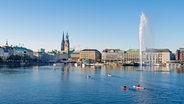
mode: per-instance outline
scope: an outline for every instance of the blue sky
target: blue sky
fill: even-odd
[[[6,40],[8,39],[10,45],[21,45],[36,51],[41,48],[45,48],[47,52],[55,49],[60,50],[60,45],[61,39],[63,32],[68,32],[71,46],[71,48],[81,49],[88,48],[95,48],[101,51],[106,48],[116,48],[126,50],[130,48],[138,48],[138,38],[139,24],[141,12],[144,12],[147,17],[149,22],[150,32],[152,39],[150,42],[154,42],[154,48],[169,48],[173,53],[177,49],[184,46],[184,12],[183,14],[184,6],[184,0],[0,0],[0,43],[1,45],[5,44]]]

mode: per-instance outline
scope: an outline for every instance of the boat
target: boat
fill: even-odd
[[[82,64],[83,69],[86,65],[87,64]]]
[[[78,63],[75,63],[74,65],[75,67],[79,66]]]
[[[157,63],[152,65],[156,66],[161,66],[163,64],[161,64],[160,64]]]
[[[124,63],[121,65],[126,66],[139,66],[139,63]]]
[[[123,90],[127,90],[129,89],[125,86],[121,86],[121,87]]]
[[[87,75],[86,78],[89,79],[92,77],[89,75]]]
[[[65,64],[63,63],[53,63],[53,66],[63,66]]]
[[[105,64],[101,63],[82,63],[85,64],[87,66],[101,66]]]
[[[107,76],[111,77],[112,75],[111,74],[107,74]]]
[[[103,63],[96,63],[93,65],[97,66],[101,66],[105,64]]]
[[[145,88],[139,85],[135,85],[132,87],[138,90],[141,90]]]

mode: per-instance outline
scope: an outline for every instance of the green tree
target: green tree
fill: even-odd
[[[0,58],[0,62],[4,61],[3,60],[1,56]]]
[[[16,55],[12,55],[8,57],[7,60],[10,61],[20,61],[21,60],[21,56]]]

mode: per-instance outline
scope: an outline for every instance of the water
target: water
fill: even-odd
[[[67,104],[71,103],[76,104],[108,104],[112,103],[119,104],[125,103],[126,104],[144,104],[170,103],[176,103],[180,104],[184,103],[184,94],[183,96],[184,88],[184,75],[182,70],[177,71],[173,68],[169,71],[165,68],[155,67],[157,68],[144,67],[144,71],[137,71],[138,67],[121,67],[112,66],[94,67],[90,67],[82,68],[67,65],[63,67],[55,66],[42,66],[15,68],[0,68],[0,104]],[[132,86],[139,83],[146,88],[143,90],[135,90]],[[130,88],[126,92],[119,87],[125,85]],[[165,69],[165,71],[159,70],[161,69]],[[108,76],[109,73],[112,76]]]
[[[147,28],[148,22],[147,18],[143,12],[142,12],[140,17],[139,32],[139,54],[140,66],[142,66],[143,60],[142,52],[144,48],[145,50],[146,46],[148,49],[148,45],[147,47],[148,43],[150,43],[150,41],[148,42],[145,41],[147,40],[151,40],[147,38],[146,38],[148,34],[147,33]]]

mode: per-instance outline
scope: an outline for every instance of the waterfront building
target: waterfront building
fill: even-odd
[[[69,53],[70,49],[70,45],[68,32],[66,35],[66,41],[64,38],[64,33],[63,31],[63,35],[61,43],[61,49],[62,53],[63,51],[68,54],[69,57],[70,55],[70,51]]]
[[[8,45],[8,41],[7,40],[5,46],[2,47],[4,51],[3,53],[3,57],[7,58],[8,57],[12,55],[13,55],[14,52],[13,47]]]
[[[4,50],[1,46],[0,48],[0,57],[3,57],[4,55]]]
[[[184,62],[184,48],[179,48],[176,52],[176,56],[175,56],[177,61],[181,61]]]
[[[106,49],[102,51],[102,61],[108,62],[121,61],[122,61],[122,57],[123,53],[125,52],[119,49]]]
[[[128,50],[121,54],[124,54],[122,55],[123,57],[122,58],[123,62],[133,63],[138,62],[139,62],[139,49],[130,49]]]
[[[61,52],[59,52],[55,54],[57,60],[59,61],[68,60],[68,58],[69,58],[67,53],[63,52],[59,53]]]
[[[42,48],[37,51],[40,52],[45,53],[45,49]]]
[[[14,51],[13,55],[24,56],[28,56],[32,58],[33,58],[33,51],[24,47],[20,47],[16,46],[12,48],[14,49],[13,53]]]
[[[145,49],[147,50],[143,51],[143,63],[149,64],[149,65],[166,64],[166,62],[170,61],[171,60],[171,56],[172,54],[170,50],[168,49]]]
[[[45,58],[47,62],[57,62],[58,61],[57,54],[55,51],[50,51],[52,52],[47,52],[45,56],[48,56],[43,58]]]
[[[70,60],[75,62],[79,61],[80,57],[80,52],[79,51],[75,51],[72,53],[70,53]]]
[[[98,50],[94,49],[84,49],[80,51],[80,60],[88,60],[93,63],[96,62],[100,62],[101,60],[101,54]]]
[[[33,52],[33,54],[35,58],[36,59],[40,61],[47,62],[49,59],[50,61],[50,56],[44,51],[46,50],[42,48],[36,52]]]
[[[39,50],[38,52],[34,52],[34,56],[37,57],[35,58],[41,61],[48,62],[61,62],[67,60],[68,60],[68,54],[67,54],[63,51],[59,52],[61,51],[54,50],[50,52],[48,52],[46,53],[44,49]]]
[[[50,62],[61,62],[67,60],[68,60],[68,54],[63,51],[62,52],[55,50],[52,51],[47,53],[48,55],[48,59],[46,59]]]

